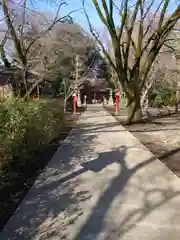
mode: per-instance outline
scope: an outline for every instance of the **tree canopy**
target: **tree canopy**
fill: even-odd
[[[91,0],[101,21],[105,26],[109,34],[112,48],[113,50],[113,58],[109,53],[101,41],[97,33],[94,29],[90,17],[87,12],[85,1],[83,2],[86,16],[88,21],[91,32],[102,49],[105,56],[116,73],[119,87],[122,88],[125,93],[128,100],[128,119],[130,123],[133,120],[138,120],[142,118],[140,102],[140,97],[146,83],[148,74],[157,56],[169,35],[177,24],[180,17],[180,5],[177,4],[173,11],[169,12],[169,8],[173,1],[167,0],[156,1],[136,0],[135,2],[130,0],[117,1],[109,0],[108,2],[105,0]]]
[[[58,4],[55,14],[52,15],[46,12],[29,9],[28,1],[23,0],[18,7],[16,2],[11,2],[3,0],[1,5],[4,15],[3,24],[5,27],[4,36],[0,46],[2,63],[8,68],[15,66],[20,69],[22,73],[18,80],[24,84],[27,95],[31,92],[36,85],[40,83],[45,79],[50,81],[59,82],[56,86],[60,84],[64,78],[73,81],[75,77],[77,66],[76,60],[78,56],[78,70],[79,78],[81,78],[88,74],[94,67],[98,59],[98,51],[96,43],[92,37],[82,29],[82,27],[73,20],[69,14],[62,16],[61,12],[62,6],[66,3],[63,1]],[[11,43],[11,49],[10,53],[6,51],[7,41]],[[34,81],[33,83],[29,81],[29,74],[34,74]]]

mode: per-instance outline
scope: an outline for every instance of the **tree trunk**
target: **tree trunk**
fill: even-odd
[[[22,76],[25,88],[25,96],[28,92],[28,78],[27,69],[25,66],[22,71]]]
[[[4,46],[0,45],[0,53],[1,59],[3,62],[5,66],[5,67],[9,69],[11,66],[11,65],[6,56],[5,49],[4,51]]]
[[[140,100],[140,95],[141,94],[137,95],[132,99],[128,101],[127,107],[127,111],[128,117],[127,115],[127,120],[129,124],[133,122],[140,121],[142,120],[142,114]]]
[[[178,89],[176,92],[176,101],[175,108],[175,112],[178,113],[180,100],[180,92]]]
[[[67,99],[65,97],[64,99],[64,114],[66,114],[67,103]]]
[[[41,83],[44,79],[44,76],[41,77],[41,78],[34,83],[32,85],[29,89],[28,87],[28,91],[25,95],[24,98],[29,98],[30,96],[30,95],[37,85]]]

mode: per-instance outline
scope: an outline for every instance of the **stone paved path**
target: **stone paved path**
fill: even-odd
[[[45,170],[39,177],[34,185],[20,206],[4,228],[0,235],[1,240],[27,239],[82,240],[142,240],[147,239],[151,240],[156,239],[161,240],[179,240],[180,236],[180,179],[175,176],[172,172],[168,170],[164,164],[154,158],[150,152],[134,137],[121,126],[99,105],[88,107],[69,136],[56,153]]]

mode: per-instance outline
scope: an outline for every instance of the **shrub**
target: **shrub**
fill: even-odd
[[[174,105],[176,103],[176,99],[175,92],[169,88],[162,87],[158,87],[160,88],[153,89],[152,93],[150,95],[150,101],[152,106],[155,107],[161,107],[163,105]]]
[[[62,127],[63,121],[63,107],[51,108],[51,105],[47,102],[33,101],[34,100],[26,101],[18,98],[14,99],[8,100],[0,104],[0,176],[0,180],[5,181],[6,175],[11,165],[17,165],[20,167],[24,167],[28,168],[28,164],[32,164],[33,158],[36,152],[50,142],[56,135],[58,131]]]

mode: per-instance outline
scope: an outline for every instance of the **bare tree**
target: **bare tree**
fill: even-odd
[[[180,101],[180,41],[179,24],[176,28],[176,31],[172,32],[168,39],[167,40],[165,44],[166,50],[170,53],[171,53],[173,60],[175,61],[176,67],[173,72],[173,75],[175,77],[170,79],[171,83],[171,86],[173,83],[176,93],[176,102],[175,111],[178,112],[179,105]]]
[[[64,110],[66,110],[66,105],[67,101],[85,80],[91,70],[96,59],[95,55],[89,60],[89,56],[92,52],[96,50],[96,45],[94,40],[86,33],[83,30],[78,24],[65,22],[63,23],[57,23],[51,31],[47,33],[35,42],[33,46],[28,53],[29,64],[31,64],[31,69],[42,73],[46,73],[46,79],[51,78],[51,81],[56,81],[57,74],[61,77],[57,80],[61,82],[61,89],[63,89],[64,95]],[[26,38],[27,45],[31,42],[34,37],[33,31],[36,33],[38,30],[36,26],[33,26],[33,30],[27,34],[25,40]]]
[[[0,55],[1,59],[4,64],[4,65],[6,68],[10,68],[10,66],[11,66],[6,54],[5,50],[5,46],[8,38],[8,30],[4,31],[6,32],[3,31],[3,35],[4,35],[0,43]]]
[[[30,66],[36,71],[46,72],[47,75],[59,72],[62,78],[63,87],[65,95],[65,103],[69,98],[72,94],[83,82],[87,76],[93,64],[96,60],[94,56],[89,62],[89,54],[97,48],[93,39],[89,37],[78,24],[65,22],[66,23],[57,23],[55,27],[49,32],[38,40],[34,45],[29,52],[29,60],[33,59],[30,61],[33,66]],[[31,34],[26,38],[30,37],[31,42]],[[78,57],[78,64],[77,61],[77,55]]]
[[[32,22],[33,21],[29,22],[27,16],[29,12],[28,7],[28,1],[26,0],[21,1],[21,14],[20,18],[21,20],[19,25],[17,25],[17,12],[12,11],[10,4],[9,6],[9,1],[5,0],[1,1],[2,10],[4,14],[4,19],[12,41],[14,46],[17,58],[15,62],[16,66],[22,70],[22,76],[24,84],[26,91],[26,96],[30,95],[29,94],[36,85],[42,81],[44,77],[44,73],[39,72],[35,71],[30,68],[32,65],[32,61],[29,62],[29,52],[36,42],[38,40],[49,32],[58,22],[63,22],[69,15],[59,17],[61,8],[65,3],[64,1],[60,1],[54,19],[46,19],[46,21],[41,22],[40,27],[41,27],[40,31],[36,31],[36,35],[31,36],[31,40],[27,41],[27,32],[31,31],[33,26]],[[30,72],[37,76],[38,76],[38,80],[29,89],[28,78],[28,72]],[[14,15],[16,20],[14,22]],[[42,16],[40,19],[42,20]]]
[[[94,6],[100,19],[107,29],[109,33],[113,48],[115,62],[113,62],[105,47],[99,39],[97,32],[93,28],[90,18],[85,10],[85,12],[91,32],[99,44],[102,48],[104,54],[113,68],[117,75],[119,83],[122,87],[128,100],[127,109],[128,107],[128,121],[136,120],[140,120],[142,116],[140,100],[141,93],[147,80],[147,76],[160,50],[168,36],[180,18],[180,8],[179,4],[169,16],[168,13],[168,8],[171,3],[171,0],[162,0],[157,3],[156,1],[137,0],[134,2],[127,0],[120,1],[119,4],[112,0],[107,1],[103,0],[92,0]],[[119,27],[117,28],[115,20],[115,16],[118,12],[120,18]],[[151,15],[149,23],[148,20],[150,14]],[[85,8],[85,4],[83,1],[84,7]]]

